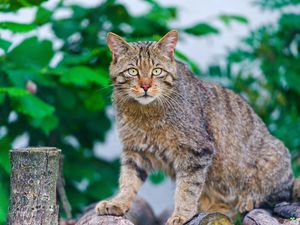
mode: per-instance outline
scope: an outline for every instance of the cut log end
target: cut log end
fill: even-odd
[[[56,188],[59,170],[59,166],[60,150],[55,148],[43,147],[37,148],[29,148],[15,149],[10,151],[10,159],[12,167],[11,178],[11,183],[10,206],[8,217],[8,225],[31,224],[56,225],[58,224],[58,214],[59,212],[56,197]]]

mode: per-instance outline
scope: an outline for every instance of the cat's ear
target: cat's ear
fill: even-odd
[[[157,42],[156,46],[167,56],[171,58],[173,61],[174,57],[174,53],[175,49],[178,39],[178,33],[176,30],[172,30],[169,32]]]
[[[109,32],[107,36],[107,44],[109,48],[112,53],[113,61],[116,61],[119,56],[126,53],[130,48],[132,48],[125,40],[116,34],[111,32]]]

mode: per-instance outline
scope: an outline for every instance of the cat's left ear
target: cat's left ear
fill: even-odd
[[[125,40],[116,34],[111,32],[109,32],[107,36],[107,44],[109,48],[112,53],[113,61],[116,61],[119,56],[126,53],[130,48],[132,48]]]
[[[156,46],[167,56],[171,58],[173,61],[174,57],[174,53],[178,39],[178,33],[176,30],[172,30],[169,32],[157,42]]]

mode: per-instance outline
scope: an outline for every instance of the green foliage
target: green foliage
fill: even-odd
[[[2,0],[0,3],[0,11],[4,11],[6,12],[15,11],[21,8],[26,7],[36,6],[41,4],[42,3],[46,1],[47,0]]]
[[[0,47],[3,51],[0,57],[0,188],[0,224],[5,222],[8,203],[8,180],[10,169],[8,153],[12,144],[20,135],[27,134],[29,139],[29,146],[54,146],[62,149],[65,156],[64,169],[67,191],[75,214],[79,212],[84,206],[112,195],[117,190],[117,181],[119,170],[119,161],[109,162],[95,157],[93,149],[95,143],[104,141],[105,135],[112,125],[105,110],[111,105],[110,95],[112,91],[108,71],[111,56],[106,44],[106,34],[110,31],[117,33],[130,41],[141,40],[157,40],[172,28],[168,25],[177,17],[177,7],[164,7],[153,0],[144,1],[149,5],[148,11],[141,15],[133,16],[122,3],[115,0],[108,0],[99,5],[92,8],[86,8],[80,5],[65,4],[61,0],[51,11],[43,6],[43,0],[24,0],[20,1],[5,1],[0,3],[0,11],[12,13],[26,7],[35,7],[33,21],[27,24],[5,21],[0,23],[0,29],[7,30],[14,34],[26,34],[26,38],[16,45],[12,45],[12,40],[6,40],[0,37]],[[202,37],[206,35],[219,33],[218,29],[206,23],[202,22],[188,28],[179,28],[183,32]],[[28,33],[45,25],[49,26],[55,37],[51,40],[43,40],[37,37],[35,32]],[[194,72],[200,73],[198,66],[181,52],[177,51],[175,55],[190,65]],[[54,16],[56,12],[63,9],[71,11],[70,15],[63,18],[58,18]],[[155,183],[163,182],[164,175],[159,173],[152,176],[151,180]],[[54,43],[58,39],[62,44],[54,49]],[[224,20],[240,20],[232,16]],[[60,60],[56,59],[61,56]]]
[[[26,32],[36,29],[36,26],[33,24],[24,24],[12,22],[0,22],[0,29],[5,29],[9,30],[13,32],[17,32],[21,33],[22,32]]]
[[[214,34],[218,34],[219,32],[219,30],[213,26],[206,23],[198,23],[194,25],[185,29],[184,31],[190,34],[195,35],[199,35],[199,36],[203,35]]]
[[[273,1],[267,0],[260,0],[258,1],[254,1],[258,4],[264,9],[269,9],[274,10],[282,8],[288,6],[295,6],[299,5],[300,1],[298,0],[271,0]]]
[[[224,21],[224,24],[228,26],[233,22],[238,22],[244,24],[248,24],[248,20],[244,16],[238,15],[234,15],[222,14],[224,15],[220,15],[219,18],[223,23]]]

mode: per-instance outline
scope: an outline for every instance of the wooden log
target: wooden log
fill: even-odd
[[[155,225],[156,223],[156,219],[153,211],[149,204],[144,200],[140,198],[137,198],[128,212],[124,217],[108,216],[110,215],[103,216],[99,216],[96,214],[95,207],[96,203],[88,207],[85,211],[83,215],[79,218],[75,224],[78,225],[100,225],[104,224],[117,225]]]
[[[210,224],[217,225],[232,225],[232,224],[229,218],[223,214],[221,213],[216,212],[214,213],[200,213],[192,218],[191,220],[184,224],[187,225],[212,225]]]
[[[41,147],[37,148],[29,148],[10,150],[10,160],[12,168],[11,173],[11,181],[10,204],[8,219],[8,225],[41,225],[39,224],[48,225],[58,225],[58,206],[56,198],[56,188],[59,170],[59,163],[61,150],[55,148],[45,147]]]
[[[149,204],[145,200],[138,198],[133,204],[132,208],[129,211],[124,217],[102,216],[98,216],[94,210],[95,204],[89,207],[83,215],[83,216],[79,218],[75,225],[86,225],[84,224],[93,225],[99,225],[103,224],[118,225],[124,224],[133,225],[164,225],[169,217],[171,216],[173,210],[167,209],[156,218]],[[230,219],[224,215],[220,213],[199,213],[184,225],[212,225],[210,224],[219,225],[232,225]]]
[[[229,218],[223,214],[219,213],[215,212],[217,213],[200,213],[196,215],[184,224],[187,225],[212,225],[210,224],[217,225],[232,225],[232,224]],[[168,209],[166,210],[165,210],[159,215],[157,220],[159,225],[164,225],[167,221],[168,219],[171,215],[173,210],[169,209]]]
[[[255,209],[246,214],[246,215],[243,220],[243,225],[279,225],[282,224],[278,222],[272,215],[270,211],[263,209]]]
[[[289,219],[292,218],[300,218],[300,203],[298,202],[294,203],[282,202],[283,203],[276,204],[274,208],[274,214],[275,212],[278,216]]]

